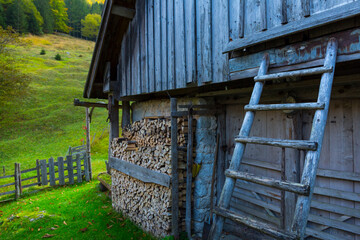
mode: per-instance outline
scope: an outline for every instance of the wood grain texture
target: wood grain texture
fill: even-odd
[[[40,160],[41,174],[41,181],[43,186],[46,186],[48,184],[47,173],[47,167],[46,160]]]
[[[49,174],[50,186],[54,186],[56,185],[55,180],[55,169],[54,160],[55,159],[51,158],[49,160]]]
[[[58,171],[59,181],[59,185],[65,185],[65,181],[64,168],[64,161],[63,157],[58,157]]]

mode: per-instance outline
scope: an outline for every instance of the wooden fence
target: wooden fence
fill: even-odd
[[[65,157],[58,157],[56,163],[53,157],[48,160],[36,160],[36,167],[24,170],[21,170],[20,163],[15,163],[15,170],[13,175],[8,175],[0,176],[0,180],[2,179],[13,178],[14,182],[9,183],[0,185],[0,189],[5,187],[14,186],[15,188],[14,190],[5,192],[0,192],[0,196],[15,194],[15,200],[20,198],[23,189],[29,188],[35,186],[46,186],[50,184],[50,186],[65,185],[65,181],[68,184],[74,184],[76,179],[77,183],[81,183],[84,177],[86,181],[90,181],[91,177],[90,168],[87,153],[79,153],[75,155],[69,155]],[[22,178],[21,175],[30,172],[36,172],[33,176]],[[36,178],[36,182],[23,185],[23,182],[32,180]]]

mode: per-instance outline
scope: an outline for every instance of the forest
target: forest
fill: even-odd
[[[18,32],[21,33],[29,33],[37,35],[50,34],[55,32],[66,33],[78,38],[82,38],[90,40],[96,40],[98,29],[100,25],[104,0],[0,0],[0,26],[6,28],[10,26]]]

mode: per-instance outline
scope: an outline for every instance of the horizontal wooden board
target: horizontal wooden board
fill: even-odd
[[[109,163],[110,167],[121,172],[137,179],[143,182],[149,183],[153,183],[161,185],[166,187],[170,187],[170,176],[167,175],[162,173],[156,172],[140,166],[127,162],[117,158],[111,157]]]

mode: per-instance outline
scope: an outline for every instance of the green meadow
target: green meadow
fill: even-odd
[[[82,145],[85,135],[85,109],[73,106],[74,97],[82,100],[82,94],[88,71],[94,46],[94,42],[87,41],[60,35],[45,35],[40,37],[36,36],[28,36],[24,37],[29,43],[24,47],[16,47],[14,51],[18,60],[17,68],[31,77],[31,81],[28,92],[19,102],[9,102],[6,107],[0,109],[0,175],[2,175],[2,166],[5,166],[7,176],[14,173],[14,163],[19,162],[22,170],[35,167],[36,159],[48,159],[52,157],[65,156],[69,146],[77,146]],[[113,211],[109,197],[98,190],[97,174],[105,171],[105,160],[107,159],[108,133],[107,113],[106,109],[94,109],[91,125],[92,166],[94,179],[90,182],[61,187],[49,188],[38,191],[38,186],[26,190],[20,200],[0,203],[0,239],[40,239],[44,238],[65,239],[153,239],[120,214]],[[13,179],[0,179],[0,185],[12,182]],[[10,195],[0,197],[0,202],[14,197]],[[14,186],[10,186],[5,189],[0,189],[0,192],[13,190]],[[58,53],[61,57],[61,62],[54,59]],[[31,173],[25,174],[22,178],[35,175]],[[41,50],[45,50],[45,55],[40,54]]]

